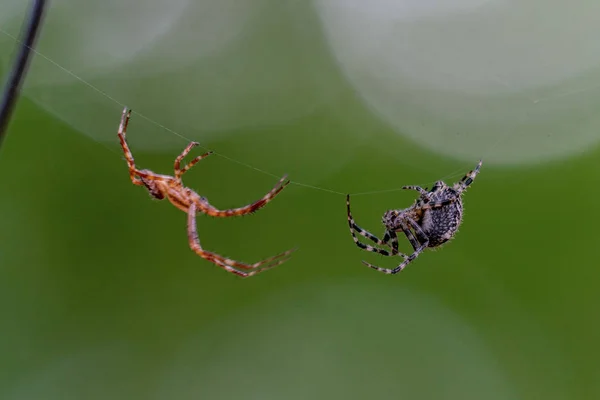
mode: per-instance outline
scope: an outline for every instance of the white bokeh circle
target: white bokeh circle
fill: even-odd
[[[168,33],[188,8],[191,0],[175,0],[167,3],[156,0],[145,1],[133,0],[126,2],[111,0],[99,2],[90,1],[54,0],[46,13],[43,26],[36,48],[45,55],[37,56],[31,67],[27,82],[28,86],[68,84],[73,81],[73,77],[53,63],[41,60],[45,56],[53,60],[60,60],[60,64],[89,79],[111,72],[135,59],[155,42]],[[18,37],[18,30],[14,29],[22,23],[13,13],[10,23],[10,34]],[[144,73],[143,69],[139,69],[137,73]]]
[[[600,15],[596,1],[587,0],[576,4],[555,2],[550,5],[540,0],[466,0],[450,2],[411,0],[396,1],[314,0],[329,43],[344,74],[371,109],[401,134],[438,153],[471,161],[479,157],[494,163],[522,163],[567,156],[587,149],[598,142],[600,126],[600,42],[596,39],[600,31]]]
[[[336,89],[322,84],[331,81],[327,75],[338,73],[325,47],[317,43],[319,21],[309,3],[284,3],[271,0],[202,2],[182,0],[167,3],[158,1],[102,2],[57,0],[48,14],[24,88],[24,95],[77,130],[99,141],[114,143],[114,128],[124,104],[156,123],[136,118],[136,125],[144,130],[144,138],[134,145],[139,149],[156,150],[179,149],[183,143],[160,125],[196,141],[204,143],[258,127],[272,127],[310,116],[326,104]],[[8,50],[15,45],[20,19],[12,18],[10,32],[13,39],[5,41]]]

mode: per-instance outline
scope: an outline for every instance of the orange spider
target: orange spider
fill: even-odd
[[[290,183],[285,175],[274,188],[258,201],[243,207],[225,210],[220,210],[211,205],[206,198],[199,195],[191,189],[184,186],[181,178],[183,174],[201,160],[212,154],[212,152],[208,152],[195,158],[181,169],[180,164],[183,159],[197,143],[192,141],[176,159],[174,164],[175,176],[157,174],[147,169],[140,170],[136,168],[133,157],[126,140],[126,129],[132,112],[125,107],[122,114],[118,135],[128,165],[130,177],[133,184],[145,187],[154,198],[161,200],[166,197],[174,206],[188,214],[187,220],[189,244],[192,250],[201,257],[219,266],[227,271],[242,277],[249,277],[279,265],[289,259],[289,255],[297,249],[292,249],[253,264],[245,264],[202,249],[198,237],[196,225],[196,214],[200,212],[215,217],[225,217],[245,215],[255,212],[266,205]]]

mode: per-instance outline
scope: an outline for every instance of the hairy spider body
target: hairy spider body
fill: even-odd
[[[290,182],[285,175],[275,187],[259,200],[240,208],[221,210],[210,204],[206,198],[199,195],[191,189],[184,186],[182,180],[182,175],[200,161],[214,153],[208,152],[196,157],[182,168],[181,161],[198,143],[194,142],[190,143],[175,160],[174,167],[175,172],[173,176],[157,174],[147,169],[137,169],[126,139],[126,132],[131,113],[126,107],[122,114],[118,132],[118,136],[128,165],[130,178],[133,184],[140,186],[144,186],[152,197],[159,200],[168,199],[175,207],[188,214],[188,238],[191,249],[201,257],[219,266],[227,271],[242,277],[252,276],[281,264],[286,261],[295,249],[289,250],[253,264],[242,263],[205,250],[201,247],[197,233],[196,222],[196,213],[202,213],[214,217],[227,217],[251,214],[262,208],[283,190]]]
[[[364,261],[362,262],[371,268],[387,274],[395,274],[401,271],[425,249],[438,247],[450,240],[454,237],[463,219],[463,210],[462,195],[473,181],[479,172],[482,162],[480,161],[474,170],[470,171],[458,182],[451,187],[447,185],[442,181],[437,181],[430,191],[417,186],[404,186],[403,189],[419,191],[419,196],[410,208],[395,210],[388,210],[381,219],[386,229],[382,240],[358,226],[353,219],[350,208],[350,195],[347,196],[347,210],[349,227],[355,244],[361,249],[381,254],[385,256],[399,256],[403,258],[403,262],[394,269],[381,268]],[[402,231],[413,247],[413,252],[410,256],[399,252],[397,234]],[[359,241],[356,233],[374,242],[378,247],[365,244]],[[390,251],[380,247],[389,247]]]
[[[412,218],[421,228],[423,232],[428,238],[428,247],[435,247],[439,246],[453,238],[459,227],[462,221],[463,215],[463,209],[462,198],[459,192],[448,186],[443,181],[438,181],[427,195],[421,195],[416,201],[414,205],[408,209],[403,210],[405,217]],[[384,221],[384,225],[389,229],[395,226],[400,226],[396,216],[396,220]],[[438,204],[441,206],[434,208],[427,208],[427,204]]]

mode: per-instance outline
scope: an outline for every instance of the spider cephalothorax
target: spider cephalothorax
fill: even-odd
[[[417,186],[404,186],[403,189],[418,191],[420,195],[411,207],[406,209],[390,210],[385,213],[382,220],[385,227],[384,237],[381,239],[361,228],[355,223],[350,210],[350,195],[347,196],[347,205],[348,221],[353,239],[359,248],[387,256],[401,256],[404,260],[400,265],[393,269],[381,268],[363,261],[369,267],[388,274],[394,274],[401,271],[426,248],[435,248],[453,238],[462,222],[463,214],[462,195],[475,178],[479,172],[482,162],[480,161],[474,170],[470,171],[458,182],[451,187],[441,181],[437,181],[430,191]],[[413,253],[409,256],[399,252],[397,235],[400,231],[404,233],[414,249]],[[392,251],[364,244],[358,240],[356,233],[373,241],[376,245],[388,247]]]
[[[165,194],[163,190],[161,190],[159,184],[155,181],[146,178],[142,174],[139,179],[143,185],[148,191],[151,196],[156,199],[161,200],[165,198]],[[152,174],[152,171],[148,170],[141,170],[140,172],[144,174]]]

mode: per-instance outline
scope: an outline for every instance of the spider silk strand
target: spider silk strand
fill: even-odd
[[[121,107],[126,107],[126,105],[99,88],[84,79],[72,71],[66,68],[50,58],[22,42],[15,36],[0,28],[0,33],[4,34],[18,43],[25,46],[33,53],[94,91]],[[371,195],[394,192],[403,190],[402,187],[391,188],[380,190],[369,191],[350,193],[338,191],[328,188],[313,185],[301,182],[290,180],[290,183],[294,185],[337,195],[345,196],[349,194],[353,196],[358,196]],[[278,175],[226,155],[205,146],[199,145],[199,147],[212,152],[216,155],[228,161],[271,177],[279,179],[281,175]],[[132,111],[132,113],[144,119],[148,122],[188,142],[195,141],[179,133],[168,127],[137,111]],[[441,178],[441,180],[449,179],[463,174],[465,169],[470,164],[465,163],[455,171]],[[102,142],[98,142],[115,154],[120,154]],[[492,146],[491,150],[499,144],[503,137],[500,137]],[[547,100],[546,98],[535,100],[528,99],[535,104],[540,101]],[[425,184],[420,184],[423,186],[431,184],[435,181],[432,181]]]

